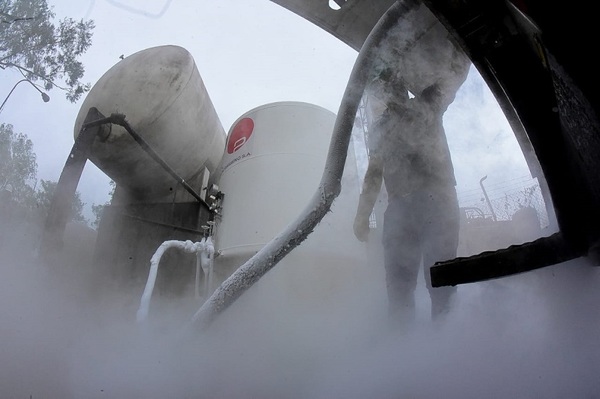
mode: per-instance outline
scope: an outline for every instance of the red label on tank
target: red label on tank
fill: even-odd
[[[232,154],[241,148],[248,140],[252,134],[254,127],[254,121],[250,118],[243,118],[237,123],[229,137],[228,141],[227,150],[228,154]]]

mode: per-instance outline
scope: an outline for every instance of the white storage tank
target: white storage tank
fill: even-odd
[[[324,167],[336,117],[334,113],[321,107],[301,102],[278,102],[256,108],[241,116],[230,129],[218,183],[220,189],[224,194],[222,214],[216,225],[215,243],[218,254],[215,266],[216,281],[221,282],[299,216],[310,201],[319,186]],[[319,298],[332,292],[332,285],[341,284],[357,277],[356,270],[363,270],[366,263],[365,247],[354,238],[352,225],[359,193],[356,163],[350,148],[342,185],[343,189],[329,213],[304,243],[295,249],[268,274],[272,278],[278,278],[278,284],[288,292],[296,291],[299,295]]]
[[[212,173],[219,164],[224,148],[226,135],[201,78],[192,55],[185,49],[178,46],[168,45],[146,49],[125,58],[106,72],[93,87],[85,99],[77,117],[74,129],[74,137],[78,135],[89,109],[94,106],[105,116],[115,113],[122,113],[136,132],[186,181],[191,180],[206,168]],[[92,149],[90,160],[120,185],[142,196],[162,197],[171,193],[177,182],[146,154],[122,127],[114,125],[106,142],[96,139]]]

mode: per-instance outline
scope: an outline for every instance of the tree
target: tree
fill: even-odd
[[[36,181],[37,171],[36,155],[33,150],[33,143],[24,133],[15,133],[11,124],[0,124],[0,191],[6,191],[11,193],[12,199],[18,203],[25,204],[30,203],[34,196],[34,190],[29,183]]]
[[[47,217],[56,189],[58,183],[50,180],[41,180],[41,187],[35,194],[38,207],[42,210],[42,214]],[[83,215],[83,208],[85,204],[81,201],[80,193],[76,191],[71,207],[71,216],[69,220],[87,223],[87,221]]]
[[[84,72],[84,66],[78,59],[91,45],[92,31],[95,26],[93,20],[85,20],[76,21],[70,18],[65,18],[59,21],[56,26],[53,22],[55,15],[45,0],[1,0],[0,5],[0,69],[16,69],[26,78],[33,82],[40,82],[47,91],[55,87],[65,90],[68,101],[75,102],[91,88],[90,84],[81,82]]]
[[[112,180],[109,182],[111,189],[108,195],[112,198],[104,204],[92,204],[91,208],[94,215],[95,219],[91,224],[93,228],[98,229],[101,220],[103,215],[104,209],[111,204],[115,191],[116,187],[116,183]]]
[[[24,133],[15,133],[11,124],[0,124],[0,196],[3,201],[10,199],[12,210],[21,209],[38,209],[38,215],[44,219],[47,217],[58,182],[47,180],[41,180],[41,186],[36,189],[37,183],[37,164],[32,142]],[[80,193],[76,192],[72,204],[70,220],[88,223],[83,214],[84,204],[81,199]]]

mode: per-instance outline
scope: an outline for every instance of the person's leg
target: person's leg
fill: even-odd
[[[456,257],[458,244],[460,223],[459,210],[455,189],[453,187],[443,192],[430,196],[430,209],[426,220],[424,234],[425,238],[423,258],[425,279],[431,300],[431,316],[434,321],[447,314],[450,309],[452,300],[457,290],[456,287],[441,287],[433,288],[431,285],[430,268],[435,262],[452,259]]]
[[[393,322],[406,325],[415,320],[415,302],[414,295],[421,258],[420,233],[414,222],[409,204],[405,201],[390,201],[384,217],[383,241],[386,276],[386,282],[389,306],[389,315]]]

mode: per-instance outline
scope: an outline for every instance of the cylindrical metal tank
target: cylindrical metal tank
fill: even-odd
[[[224,195],[222,214],[216,225],[215,243],[218,254],[215,265],[216,280],[223,280],[298,217],[310,201],[320,183],[336,118],[334,113],[318,106],[300,102],[278,102],[256,108],[246,113],[235,122],[229,132],[218,184]],[[356,272],[366,264],[366,249],[354,238],[352,225],[359,193],[356,163],[351,149],[347,162],[340,195],[329,213],[304,243],[284,259],[268,276],[279,276],[278,284],[290,292],[296,290],[303,295],[329,292],[332,286],[357,276]]]
[[[74,137],[78,135],[90,107],[95,107],[106,116],[115,113],[124,114],[131,127],[184,179],[189,181],[206,167],[211,173],[217,167],[223,154],[226,135],[201,78],[192,55],[185,49],[179,46],[167,45],[142,50],[122,60],[106,72],[93,87],[85,99],[77,117],[74,129]],[[172,192],[178,183],[147,155],[122,127],[113,125],[106,141],[96,139],[91,152],[90,160],[121,186],[141,195],[151,195],[155,198]]]
[[[225,196],[223,203],[223,215],[217,229],[217,246],[222,255],[228,257],[257,251],[300,213],[318,187],[326,157],[335,117],[332,112],[310,104],[294,102],[282,102],[262,106],[249,111],[235,122],[228,136],[226,151],[222,159],[222,170],[218,185]]]

